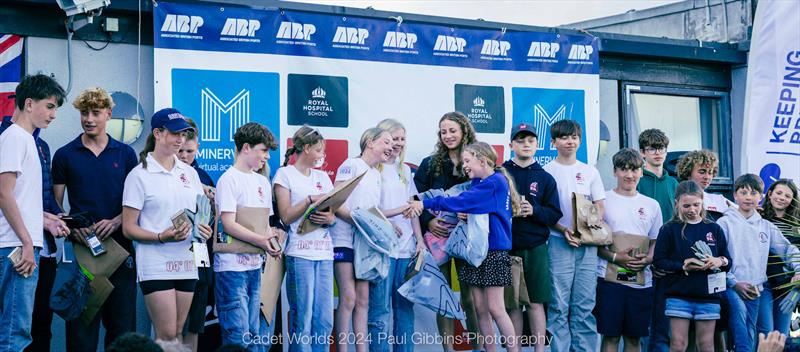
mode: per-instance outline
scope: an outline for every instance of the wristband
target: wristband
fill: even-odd
[[[307,196],[309,203],[309,207],[312,203],[313,205],[313,202],[310,195],[308,196]]]
[[[161,233],[157,233],[157,238],[160,243],[162,244],[166,243],[161,239]]]
[[[617,255],[616,251],[613,255],[611,262],[615,264],[617,263],[615,263]]]

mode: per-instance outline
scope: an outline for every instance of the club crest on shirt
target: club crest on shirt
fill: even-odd
[[[321,182],[317,181],[315,186],[318,191],[321,192],[322,192],[323,188],[321,184]]]
[[[640,207],[637,211],[638,214],[641,220],[642,218],[642,220],[646,219],[647,215],[645,209],[642,207]]]
[[[118,168],[119,166],[120,165],[116,162],[113,162],[112,165],[114,168]]]
[[[259,200],[263,203],[264,201],[264,192],[262,187],[258,185],[257,192]]]
[[[575,176],[576,184],[581,185],[583,185],[585,180],[584,176],[579,172],[575,174]]]
[[[706,235],[706,242],[710,244],[715,243],[715,239],[712,232],[708,232]]]
[[[188,178],[185,173],[181,173],[179,177],[180,180],[184,187],[189,187],[190,185]]]
[[[762,243],[766,243],[768,240],[767,234],[764,232],[760,232],[759,235],[759,241]]]
[[[530,194],[533,196],[536,196],[538,192],[538,182],[532,182],[529,187]]]

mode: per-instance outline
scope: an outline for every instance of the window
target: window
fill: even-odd
[[[728,93],[715,91],[641,85],[626,82],[623,86],[624,96],[623,143],[638,150],[638,136],[641,131],[651,128],[658,128],[665,132],[670,140],[667,168],[673,170],[676,159],[685,152],[703,148],[713,150],[720,156],[719,173],[714,181],[717,187],[728,188],[732,183],[732,159],[730,139],[730,123],[728,103]]]

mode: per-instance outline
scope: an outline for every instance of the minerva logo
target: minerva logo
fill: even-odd
[[[452,52],[463,53],[466,45],[466,39],[453,36],[438,35],[434,47],[433,51],[443,51]]]
[[[228,18],[225,23],[220,35],[223,36],[248,37],[255,37],[256,32],[260,29],[261,24],[259,20],[250,19]]]
[[[310,41],[312,36],[316,31],[316,27],[312,24],[306,24],[293,22],[283,21],[280,25],[276,35],[276,39],[282,39],[297,40]]]
[[[483,44],[481,51],[481,55],[500,57],[504,57],[508,56],[508,51],[511,47],[510,42],[506,41],[502,41],[486,39]]]
[[[591,45],[572,45],[570,49],[569,56],[568,55],[569,60],[590,61],[592,54],[595,51]]]
[[[527,56],[527,57],[544,58],[549,58],[554,59],[558,53],[560,49],[560,44],[555,42],[542,42],[532,41]]]
[[[417,35],[413,33],[399,32],[394,31],[390,31],[386,34],[383,46],[385,48],[389,48],[402,49],[413,50],[414,46],[417,41]]]
[[[365,41],[369,36],[369,30],[362,28],[350,27],[346,27],[338,26],[333,39],[333,43],[349,44],[360,45],[365,45]]]
[[[203,26],[204,22],[203,18],[199,16],[178,15],[172,14],[167,14],[161,28],[161,32],[180,33],[196,34],[199,28]]]

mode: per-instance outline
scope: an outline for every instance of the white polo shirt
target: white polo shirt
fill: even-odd
[[[306,202],[308,197],[328,193],[333,189],[332,183],[326,172],[312,168],[308,176],[299,172],[293,164],[278,169],[273,179],[273,184],[282,186],[290,192],[290,203],[294,205],[302,202]],[[289,226],[289,233],[288,242],[285,252],[287,256],[297,257],[308,260],[333,260],[333,250],[332,239],[327,228],[320,227],[313,231],[302,235],[296,234],[303,219],[302,215]]]
[[[172,170],[166,170],[154,159],[151,152],[147,157],[147,170],[140,163],[128,175],[125,181],[123,196],[123,206],[140,210],[138,224],[142,229],[157,233],[173,227],[171,217],[179,211],[185,209],[196,210],[197,195],[203,194],[202,184],[196,171],[190,166],[182,162],[174,155],[175,165]],[[198,279],[193,253],[190,251],[192,236],[188,236],[184,241],[161,243],[154,241],[134,241],[135,248],[138,281],[163,280]]]
[[[344,204],[351,210],[362,208],[367,209],[374,206],[379,206],[380,202],[382,181],[380,172],[374,167],[369,166],[360,158],[349,158],[343,162],[339,168],[334,182],[346,181],[356,177],[365,172],[367,172],[345,202]],[[340,218],[331,229],[334,247],[340,247],[353,248],[353,243],[354,227]]]
[[[272,206],[272,191],[268,179],[262,175],[253,171],[246,173],[239,170],[234,167],[230,167],[220,177],[217,183],[215,198],[218,212],[223,213],[236,213],[238,207],[259,208],[269,208],[269,215],[273,215]],[[214,272],[234,271],[241,272],[259,269],[264,262],[264,258],[261,254],[243,253],[215,253]]]
[[[382,183],[380,209],[393,209],[407,204],[409,199],[418,193],[414,182],[411,176],[410,166],[403,164],[399,166],[397,162],[390,164],[383,164],[383,170],[381,171]],[[416,238],[413,232],[412,220],[406,218],[401,214],[392,217],[388,220],[402,230],[402,235],[390,256],[393,258],[411,258],[415,255],[416,249]],[[402,167],[402,177],[398,167]]]
[[[43,225],[42,170],[36,145],[32,135],[16,124],[12,124],[0,137],[0,173],[10,172],[17,174],[16,182],[13,190],[13,194],[26,229],[31,238],[34,247],[43,247]],[[13,230],[4,215],[0,211],[0,248],[17,247],[22,245],[18,236]]]

